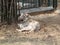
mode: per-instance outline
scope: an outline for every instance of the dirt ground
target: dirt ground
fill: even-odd
[[[39,21],[41,25],[41,27],[40,31],[36,32],[26,33],[16,31],[16,27],[17,28],[15,24],[11,25],[3,25],[3,27],[0,23],[0,45],[60,45],[60,13],[54,13],[56,12],[52,13],[54,12],[47,14],[48,13],[43,14],[39,14],[34,16],[32,16],[32,18]],[[60,10],[59,8],[60,8],[58,5],[58,11]]]

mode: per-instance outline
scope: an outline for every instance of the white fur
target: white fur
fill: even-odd
[[[27,30],[25,31],[29,30],[29,32],[36,30],[39,30],[40,29],[40,25],[39,22],[29,18],[29,15],[25,14],[25,17],[22,19],[27,20],[23,22],[18,24],[18,26],[21,28],[16,30],[20,31]],[[21,19],[20,16],[19,18]],[[22,17],[23,17],[23,16],[22,15]],[[26,19],[27,18],[29,19]]]

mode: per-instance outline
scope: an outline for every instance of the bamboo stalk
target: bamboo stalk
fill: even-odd
[[[1,22],[3,22],[3,0],[1,0]]]

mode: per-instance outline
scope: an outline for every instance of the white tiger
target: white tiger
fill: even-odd
[[[21,28],[16,30],[21,31],[27,31],[31,32],[32,31],[36,31],[40,29],[40,25],[39,22],[30,18],[31,16],[27,14],[23,14],[23,12],[20,17],[18,17],[19,22],[18,25],[18,26]]]

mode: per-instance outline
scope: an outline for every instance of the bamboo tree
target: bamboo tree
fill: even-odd
[[[1,22],[3,22],[3,0],[1,0]]]
[[[53,0],[53,8],[56,9],[57,7],[57,0]]]

